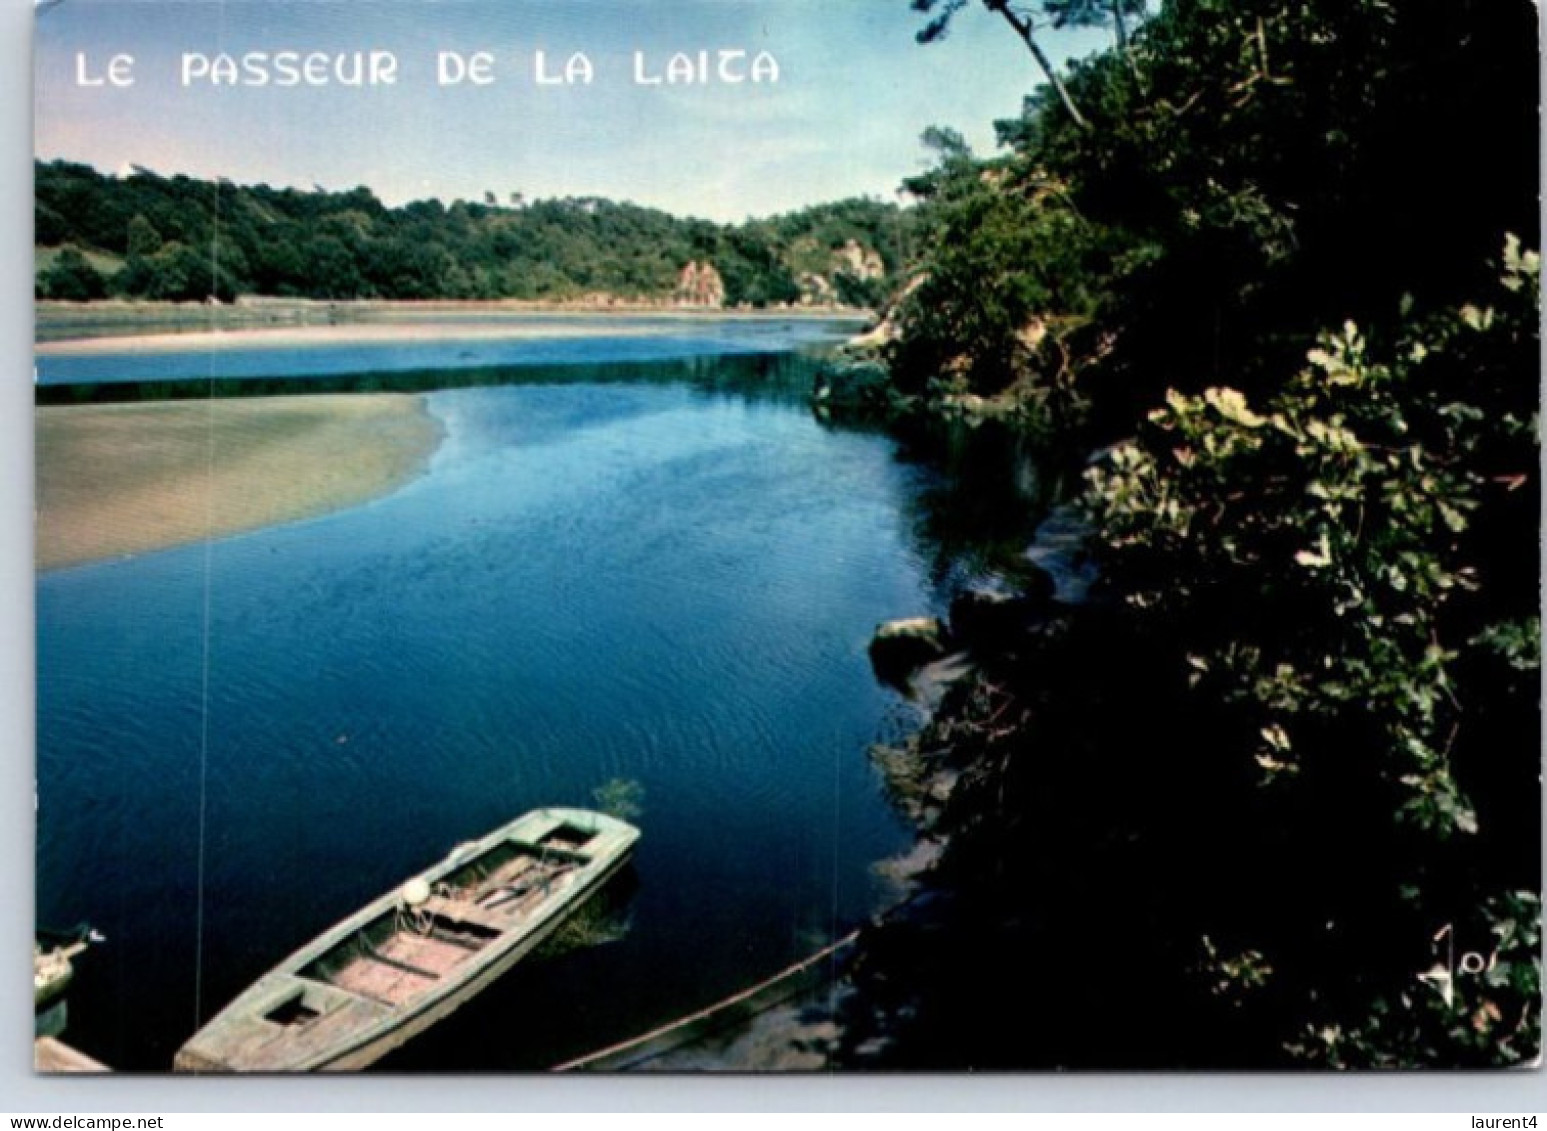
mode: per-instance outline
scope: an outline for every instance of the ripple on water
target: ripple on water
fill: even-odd
[[[71,1011],[80,1045],[123,1067],[160,1068],[191,1028],[196,966],[206,1014],[313,933],[469,838],[536,804],[590,803],[598,786],[621,777],[644,787],[643,829],[626,938],[594,953],[557,958],[521,990],[555,1003],[548,1045],[578,1053],[712,1000],[793,961],[814,937],[865,914],[873,896],[869,865],[906,839],[863,757],[896,701],[873,681],[863,649],[876,622],[930,605],[930,588],[901,512],[913,482],[884,438],[820,428],[800,405],[704,394],[679,384],[506,387],[438,393],[431,400],[449,435],[427,474],[390,499],[214,545],[207,561],[198,547],[39,578],[39,917],[49,922],[98,921],[121,935]],[[537,1066],[545,1051],[512,1047],[492,1066],[478,1036],[451,1023],[414,1067]],[[202,962],[191,943],[200,869],[205,883]],[[205,772],[205,843],[198,845],[200,772]],[[210,695],[202,692],[206,597]]]

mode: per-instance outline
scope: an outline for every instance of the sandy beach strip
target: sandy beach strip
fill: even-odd
[[[66,357],[121,353],[201,352],[240,349],[284,349],[365,344],[408,344],[430,341],[502,341],[596,337],[597,326],[576,321],[573,325],[372,322],[327,326],[298,326],[177,331],[38,341],[34,351],[40,356]],[[606,334],[611,337],[659,336],[672,331],[662,325],[608,324]]]
[[[736,322],[852,321],[859,324],[860,316],[810,311],[781,312],[779,316],[738,312],[708,313],[664,310],[599,313],[563,311],[512,316],[507,312],[471,309],[422,312],[376,310],[364,321],[345,321],[335,325],[297,324],[259,326],[243,325],[167,328],[164,324],[139,326],[131,322],[92,326],[89,335],[40,338],[35,345],[35,354],[45,357],[72,357],[119,353],[215,352],[238,349],[285,349],[372,344],[405,345],[435,341],[475,342],[570,339],[600,336],[638,338],[678,334],[686,324],[710,327]],[[70,333],[69,322],[39,322],[40,331]]]
[[[422,396],[385,394],[224,399],[211,401],[44,407],[37,409],[37,567],[47,569],[186,544],[325,513],[384,495],[421,472],[441,439],[441,427],[428,413]]]

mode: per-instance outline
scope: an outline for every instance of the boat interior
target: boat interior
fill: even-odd
[[[561,824],[533,843],[506,838],[453,867],[431,886],[429,897],[416,904],[402,903],[381,913],[296,972],[302,979],[390,1006],[404,1005],[426,992],[508,931],[518,928],[532,914],[569,886],[570,879],[591,859],[581,850],[596,834],[569,824]],[[328,995],[309,990],[291,995],[263,1014],[268,1021],[283,1026],[302,1024],[327,1011]]]

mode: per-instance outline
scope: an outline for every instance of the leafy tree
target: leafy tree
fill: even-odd
[[[115,289],[128,296],[190,295],[199,288],[163,254],[167,243],[210,250],[221,258],[219,294],[250,288],[266,294],[320,298],[390,297],[401,298],[565,298],[597,292],[654,300],[669,300],[683,264],[709,260],[730,280],[731,301],[761,305],[798,300],[793,264],[798,259],[837,285],[847,241],[880,255],[889,273],[902,269],[897,234],[907,226],[897,207],[872,201],[843,201],[734,227],[679,219],[654,210],[595,198],[541,201],[519,209],[496,208],[492,203],[422,201],[389,210],[365,187],[339,193],[278,190],[140,173],[125,179],[107,178],[82,165],[37,163],[37,228],[42,245],[69,243],[127,256],[130,264],[112,280]],[[891,276],[881,281],[849,280],[842,289],[852,300],[879,303],[893,284]]]
[[[1200,708],[1217,718],[1213,731],[1278,797],[1280,819],[1301,838],[1334,796],[1365,799],[1358,820],[1378,862],[1351,870],[1368,885],[1342,884],[1391,915],[1391,923],[1348,941],[1344,957],[1378,993],[1304,1002],[1307,1036],[1286,1043],[1297,1053],[1338,1063],[1511,1063],[1535,1054],[1539,1021],[1534,952],[1535,822],[1507,800],[1513,791],[1534,790],[1537,745],[1521,746],[1519,703],[1531,696],[1539,657],[1534,570],[1496,567],[1511,557],[1535,560],[1538,258],[1510,240],[1498,305],[1405,322],[1388,347],[1377,349],[1351,324],[1322,340],[1305,368],[1260,413],[1231,388],[1174,396],[1092,476],[1090,497],[1109,587],[1125,601],[1136,631],[1171,641],[1169,660]],[[1447,966],[1443,1008],[1415,976],[1431,935],[1448,925],[1488,961],[1467,980]],[[1288,940],[1257,923],[1276,966],[1303,964]],[[1413,1000],[1422,999],[1434,1016],[1409,1032]],[[1242,989],[1227,971],[1228,993]]]
[[[1094,299],[1099,331],[1080,344],[1084,355],[1102,359],[1082,379],[1100,440],[1116,438],[1171,385],[1194,393],[1227,377],[1249,395],[1265,394],[1311,343],[1314,328],[1352,317],[1365,323],[1384,316],[1405,292],[1430,305],[1461,301],[1488,281],[1478,272],[1504,230],[1529,230],[1536,224],[1534,18],[1529,7],[1468,0],[1445,6],[1393,6],[1377,0],[1172,0],[1138,29],[1128,63],[1112,51],[1070,65],[1066,87],[1093,128],[1084,130],[1044,94],[1028,98],[1022,119],[999,124],[1016,174],[1002,181],[1005,192],[1021,191],[1028,178],[1054,179],[1068,188],[1068,204],[1097,231],[1106,250],[1081,285]],[[1426,158],[1435,135],[1453,138],[1453,150],[1439,166]],[[1100,5],[1058,5],[1058,18],[1071,19]],[[966,6],[931,4],[940,21]],[[1033,12],[1051,28],[1047,7]]]
[[[900,335],[887,354],[901,391],[934,399],[965,393],[1008,397],[1037,420],[1069,426],[1079,406],[1061,337],[1092,314],[1097,296],[1090,283],[1099,278],[1109,241],[1105,232],[1089,223],[1072,204],[1068,185],[1016,160],[978,161],[953,130],[930,130],[923,141],[939,155],[937,166],[905,184],[924,203],[916,225],[926,237],[928,250],[915,265],[914,279],[892,314]]]
[[[48,268],[38,274],[36,286],[37,296],[41,298],[69,301],[87,301],[104,297],[107,288],[104,279],[91,265],[79,249],[66,245]]]
[[[1460,647],[1480,647],[1490,626],[1467,619],[1447,632],[1448,609],[1490,607],[1472,594],[1482,582],[1465,538],[1476,512],[1492,499],[1504,498],[1534,477],[1536,258],[1512,241],[1505,280],[1511,304],[1501,311],[1468,306],[1458,315],[1404,331],[1383,359],[1351,323],[1310,352],[1311,362],[1261,414],[1230,388],[1209,389],[1202,397],[1173,396],[1149,418],[1143,439],[1117,447],[1093,479],[1096,514],[1105,544],[1109,581],[1133,608],[1226,632],[1187,654],[1196,682],[1216,689],[1224,701],[1256,704],[1247,724],[1263,737],[1256,758],[1268,777],[1300,773],[1295,730],[1315,730],[1326,747],[1355,711],[1377,739],[1405,821],[1440,836],[1475,831],[1476,817],[1461,799],[1448,754],[1456,704],[1453,664]],[[1248,642],[1254,620],[1223,617],[1215,602],[1268,612],[1260,630],[1274,636]],[[1519,617],[1532,607],[1515,596],[1510,612]]]
[[[38,246],[58,246],[68,241],[70,234],[69,224],[57,210],[39,201],[35,210],[34,240]]]
[[[127,233],[126,250],[129,256],[152,256],[161,249],[163,242],[161,235],[142,213],[137,213],[130,222]]]
[[[1065,90],[1089,129],[1048,89],[1000,130],[1009,154],[988,162],[945,144],[939,166],[908,184],[919,197],[917,283],[895,312],[894,382],[908,392],[961,383],[1050,397],[1064,372],[1083,412],[1061,416],[1054,438],[1081,452],[1104,451],[1083,499],[1104,584],[1092,605],[1035,619],[980,657],[982,674],[956,691],[914,746],[915,768],[953,786],[945,801],[912,802],[947,843],[919,902],[868,940],[843,1053],[854,1064],[894,1067],[1472,1065],[1527,1063],[1540,1047],[1538,259],[1514,240],[1491,268],[1502,232],[1536,225],[1535,18],[1524,4],[1393,5],[1376,0],[1170,0],[1121,48],[1070,65]],[[1066,369],[1011,346],[1011,328],[1028,315],[1067,356]],[[969,1005],[989,998],[1005,1018],[1050,1017],[1045,1028],[987,1019]],[[1081,240],[1038,238],[1065,216]],[[1437,135],[1455,139],[1443,162],[1424,159]],[[947,19],[966,4],[923,6]]]
[[[368,296],[368,285],[362,273],[360,260],[334,234],[319,234],[301,245],[301,255],[305,264],[303,277],[308,283],[305,293],[313,297],[336,299],[352,299]],[[392,297],[407,297],[398,292]]]
[[[229,303],[243,290],[240,272],[245,273],[245,260],[235,247],[198,249],[170,240],[154,256],[132,256],[114,281],[123,292],[133,296],[172,302],[200,302],[213,298]]]
[[[867,938],[845,1022],[844,1063],[886,1068],[1398,1066],[1474,1066],[1529,1063],[1540,1045],[1538,613],[1537,258],[1512,242],[1491,303],[1326,335],[1303,367],[1260,403],[1226,386],[1172,397],[1096,467],[1084,498],[1103,580],[1098,601],[1033,622],[1008,647],[979,652],[980,676],[954,691],[905,762],[952,785],[942,802],[925,787],[925,820],[945,846],[917,901]]]

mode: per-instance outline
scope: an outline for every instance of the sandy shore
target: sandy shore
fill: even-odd
[[[300,326],[205,330],[67,339],[37,342],[36,353],[41,356],[79,356],[133,352],[191,352],[244,348],[290,348],[367,343],[408,343],[435,340],[512,340],[587,337],[596,336],[596,326],[578,322],[574,325],[533,325],[460,323],[452,325],[431,322],[397,323],[390,322],[346,324],[334,326]],[[659,327],[619,325],[607,327],[608,336],[656,336],[669,332]]]
[[[530,340],[595,336],[602,325],[610,337],[649,337],[678,332],[684,323],[862,320],[858,312],[813,308],[778,312],[706,311],[649,308],[600,310],[511,308],[470,303],[466,304],[376,304],[345,312],[335,325],[285,319],[281,324],[251,324],[263,311],[236,307],[197,322],[109,304],[81,304],[75,310],[39,309],[37,353],[42,356],[81,356],[119,352],[182,352],[244,348],[286,348],[367,343],[406,343],[430,340]],[[313,310],[304,319],[320,317]]]
[[[426,412],[422,396],[384,395],[327,395],[119,405],[42,407],[37,410],[37,566],[44,569],[185,544],[324,513],[384,494],[419,473],[440,440],[440,426]]]

